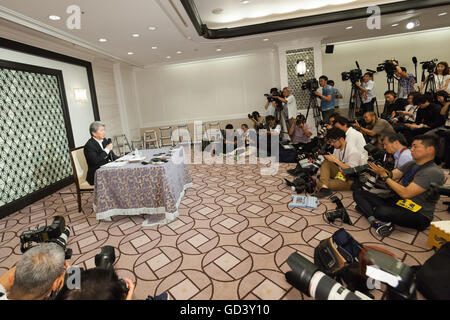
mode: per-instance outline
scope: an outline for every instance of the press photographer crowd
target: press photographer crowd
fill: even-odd
[[[351,191],[358,212],[367,219],[375,234],[381,238],[390,236],[398,226],[422,231],[428,229],[434,218],[435,207],[441,195],[450,196],[450,188],[444,187],[446,178],[443,169],[450,169],[450,70],[447,62],[427,61],[421,63],[423,72],[421,81],[407,70],[392,59],[379,64],[376,70],[362,71],[357,63],[357,69],[342,73],[342,80],[351,82],[352,87],[348,115],[344,117],[338,101],[345,98],[334,86],[334,82],[324,75],[318,79],[305,79],[301,87],[310,97],[306,115],[298,114],[296,99],[288,87],[280,91],[273,87],[266,96],[265,117],[256,111],[248,115],[254,125],[253,130],[243,123],[240,136],[233,136],[225,132],[222,148],[227,153],[236,151],[242,141],[246,147],[255,146],[255,151],[260,157],[271,156],[273,145],[280,146],[276,155],[280,162],[296,163],[296,167],[287,171],[294,178],[286,179],[287,185],[298,194],[310,195],[318,199],[329,198],[336,206],[336,210],[325,213],[326,220],[331,224],[340,226],[353,225],[350,216],[339,198],[333,195],[337,191]],[[416,299],[416,288],[428,299],[450,299],[450,246],[447,241],[422,267],[409,266],[397,260],[389,251],[360,244],[342,227],[331,238],[321,241],[314,254],[314,264],[296,252],[286,260],[292,270],[286,273],[287,281],[304,293],[319,299],[373,299],[367,284],[369,278],[387,285],[387,299]],[[68,266],[71,252],[66,246],[70,231],[62,217],[56,217],[51,225],[24,232],[20,238],[23,255],[15,267],[0,276],[0,300],[41,300],[45,299],[68,300],[129,300],[133,299],[134,285],[130,279],[120,279],[113,267],[115,256],[114,247],[104,247],[95,257],[95,268],[85,270]],[[384,93],[385,105],[380,113],[376,95],[376,84],[373,79],[374,72],[386,72],[388,90]],[[166,293],[147,300],[168,300]],[[316,130],[306,121],[312,116]],[[225,131],[234,131],[229,124]]]

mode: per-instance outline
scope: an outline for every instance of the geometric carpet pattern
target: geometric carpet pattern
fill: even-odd
[[[0,225],[0,274],[14,266],[21,256],[19,245],[19,234],[38,225],[50,224],[55,215],[63,215],[72,231],[67,246],[73,250],[73,256],[69,263],[87,268],[94,268],[94,258],[102,246],[109,245],[116,247],[116,269],[120,277],[130,278],[136,284],[135,299],[142,299],[168,291],[172,299],[231,300],[259,299],[268,300],[289,300],[310,299],[286,282],[284,273],[290,270],[286,262],[287,257],[294,252],[299,252],[313,262],[313,251],[320,241],[329,237],[341,227],[328,224],[323,214],[329,210],[335,210],[336,206],[328,199],[321,200],[317,210],[288,208],[293,192],[285,185],[284,178],[293,179],[285,172],[296,164],[280,164],[278,173],[272,176],[262,176],[260,172],[262,165],[189,165],[193,183],[193,187],[187,190],[179,207],[179,218],[169,224],[142,228],[143,216],[114,216],[111,222],[97,221],[92,208],[93,194],[89,193],[83,195],[82,203],[83,211],[79,214],[75,194],[62,195],[58,192],[1,220]],[[364,244],[376,245],[391,251],[400,260],[411,266],[424,263],[434,252],[426,246],[429,229],[422,232],[399,227],[389,237],[380,238],[369,225],[366,219],[355,210],[351,192],[336,192],[347,210],[354,225],[342,225],[356,240]],[[435,220],[449,220],[450,216],[442,202],[449,199],[443,196],[436,207]],[[60,192],[68,192],[76,190],[73,184]],[[382,291],[373,291],[376,298],[381,298]]]

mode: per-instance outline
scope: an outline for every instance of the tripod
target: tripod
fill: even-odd
[[[436,89],[435,74],[431,72],[430,71],[426,82],[424,93],[426,93],[428,92],[432,94],[433,98],[435,97]],[[424,75],[424,73],[422,77],[423,79]]]
[[[319,126],[322,125],[323,127],[323,121],[321,113],[317,104],[317,97],[311,91],[310,96],[310,98],[306,115],[306,119],[308,119],[309,112],[312,106],[313,111],[313,115],[316,128],[317,132],[319,130]]]
[[[395,80],[394,82],[395,78],[394,75],[392,75],[388,74],[387,77],[387,83],[388,91],[394,91],[395,93]]]
[[[356,110],[362,103],[361,98],[359,93],[359,89],[356,85],[356,84],[352,82],[352,86],[349,103],[349,111],[348,115],[349,119],[355,119],[356,115]]]

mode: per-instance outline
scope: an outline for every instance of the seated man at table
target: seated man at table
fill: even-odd
[[[113,146],[110,139],[105,139],[105,126],[102,122],[96,121],[91,124],[89,128],[91,137],[85,145],[84,148],[84,153],[88,166],[88,170],[86,180],[90,185],[94,185],[94,181],[95,173],[97,169],[111,161],[114,161],[119,158],[114,154],[113,150]]]

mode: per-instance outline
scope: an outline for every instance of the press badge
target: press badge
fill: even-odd
[[[413,212],[418,212],[421,208],[422,210],[422,206],[419,205],[408,199],[404,200],[400,200],[395,204],[397,205]]]
[[[347,181],[347,180],[343,174],[342,171],[339,171],[335,177],[335,179],[338,179],[344,181],[344,182]]]

